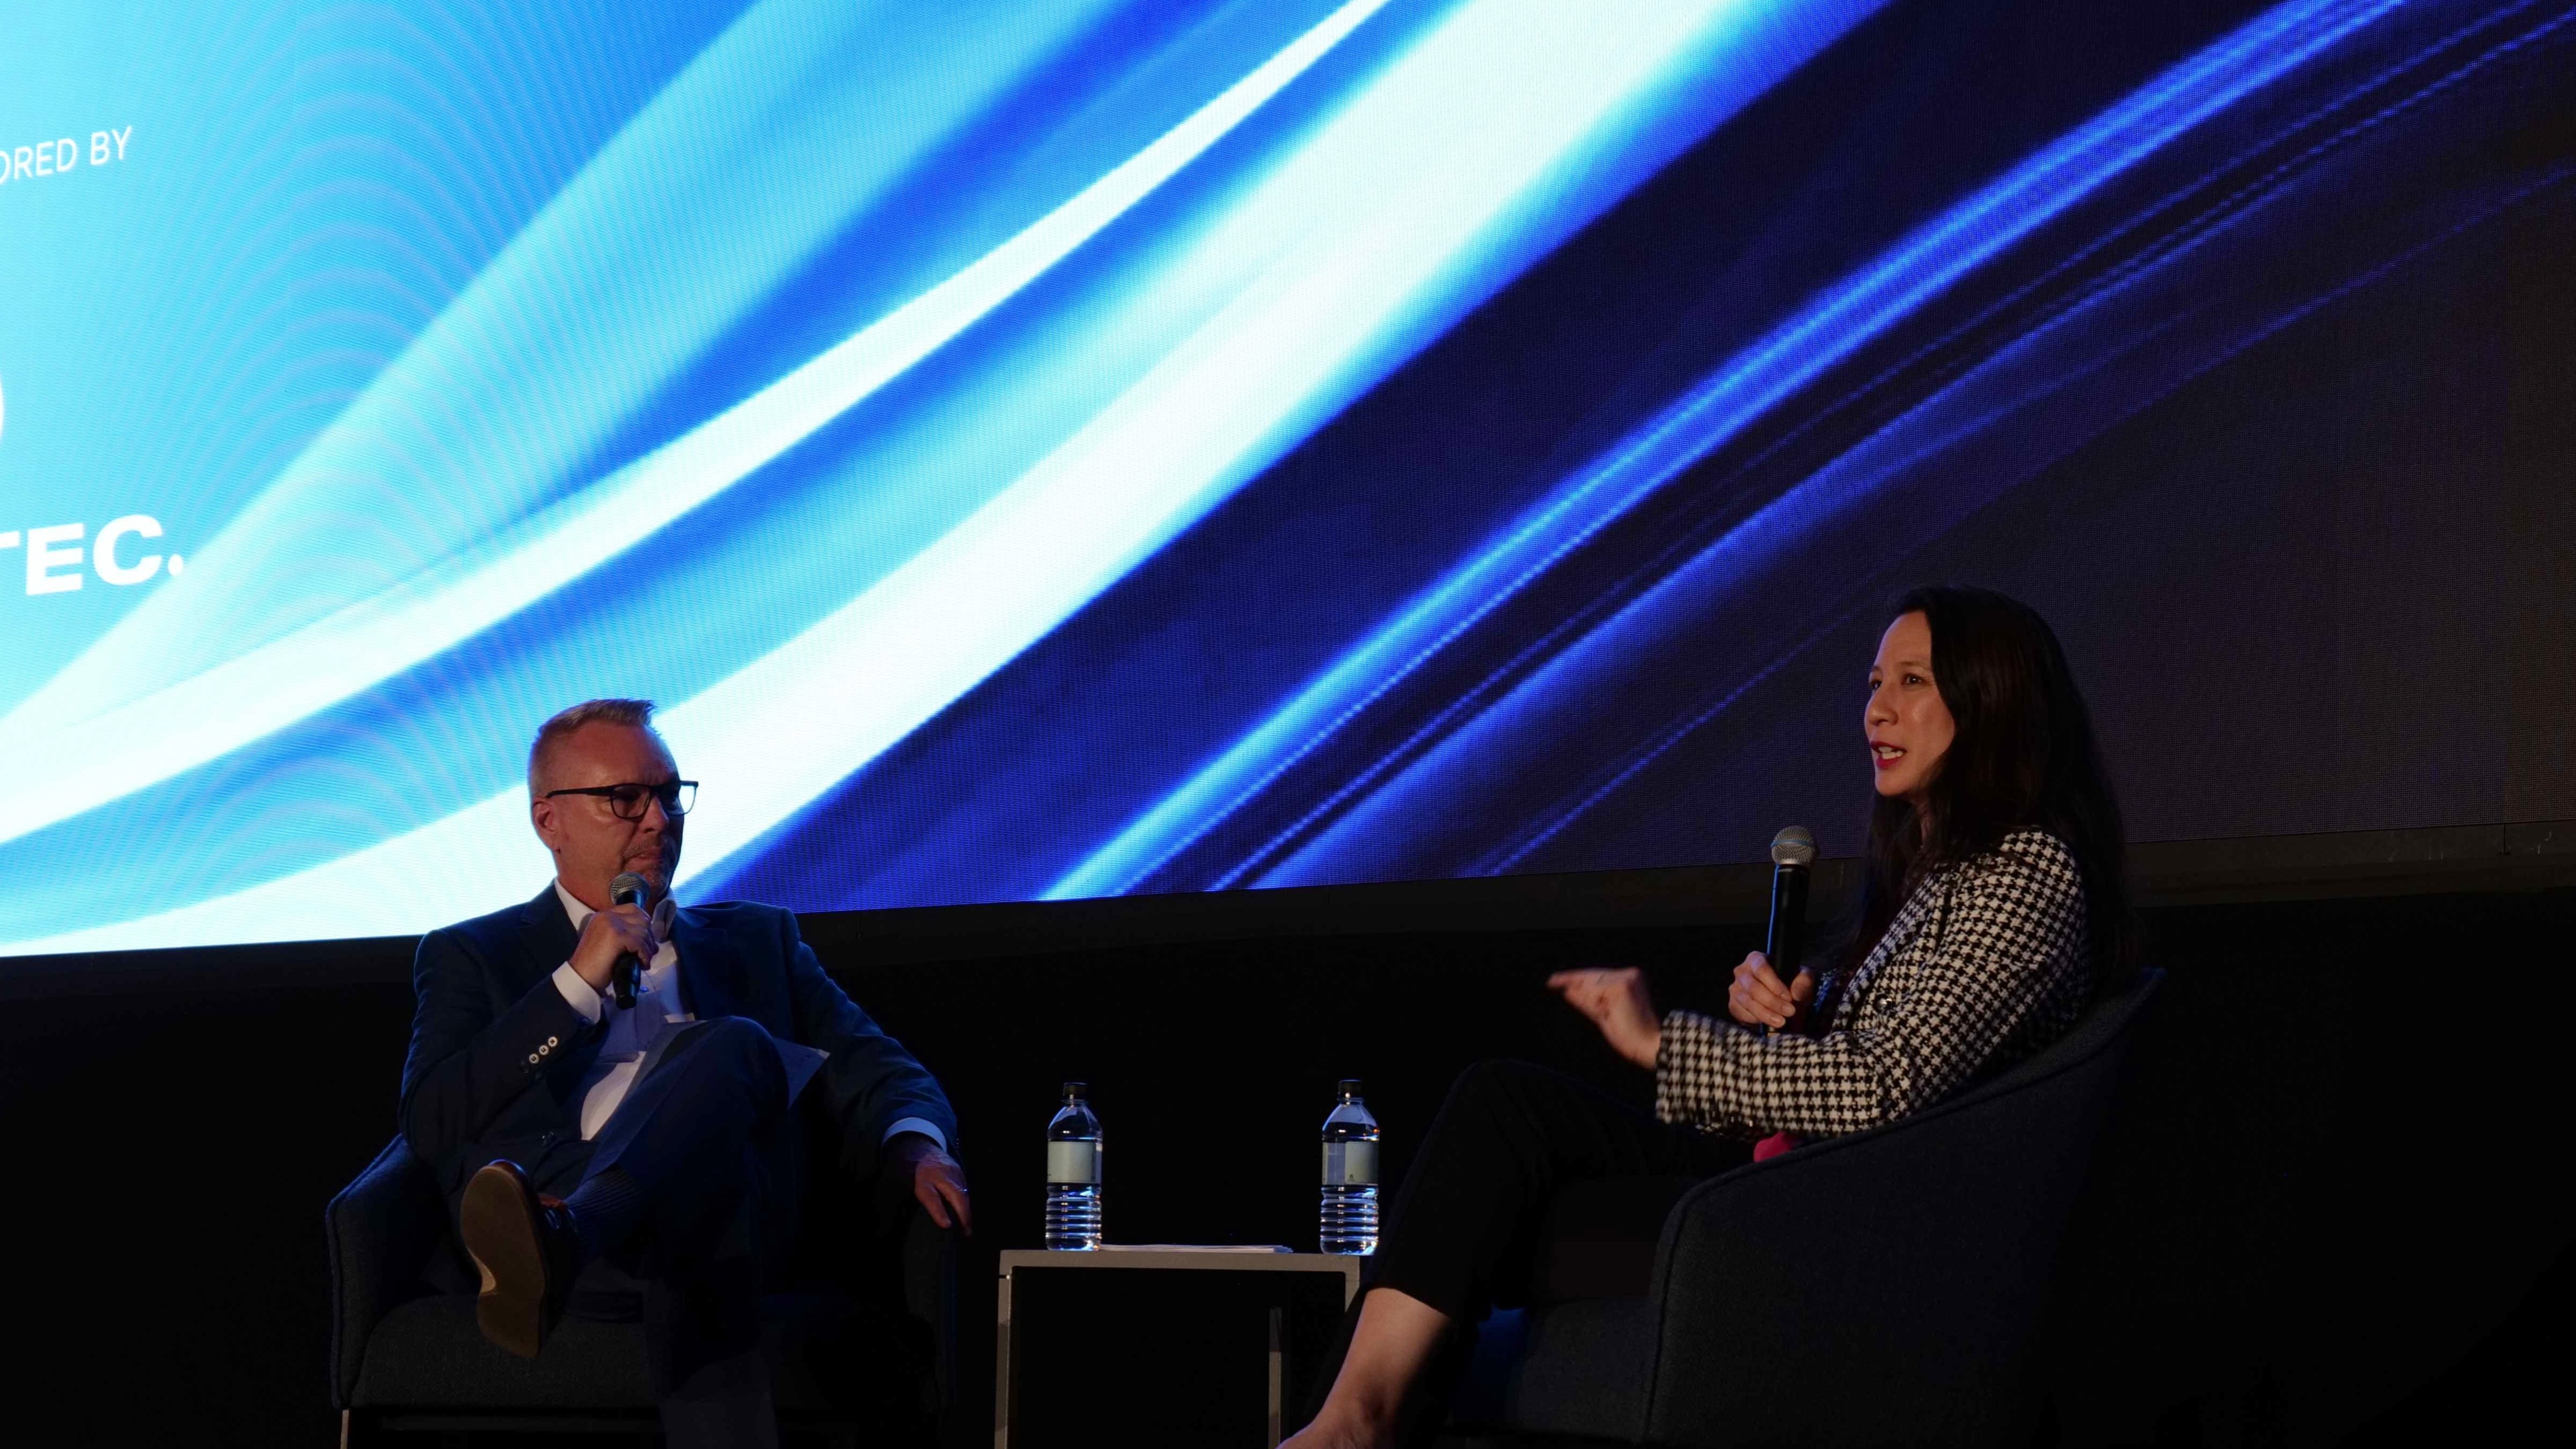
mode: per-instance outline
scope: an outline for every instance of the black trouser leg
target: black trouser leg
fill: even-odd
[[[1646,1112],[1561,1073],[1522,1062],[1481,1062],[1460,1075],[1425,1138],[1388,1213],[1381,1246],[1364,1279],[1364,1287],[1392,1287],[1446,1313],[1468,1329],[1441,1346],[1411,1397],[1400,1438],[1412,1444],[1437,1431],[1472,1348],[1474,1327],[1493,1305],[1526,1302],[1550,1201],[1568,1184],[1598,1179],[1707,1177],[1741,1166],[1750,1156],[1745,1145],[1659,1122]],[[1341,1366],[1366,1294],[1352,1304],[1306,1415],[1318,1412]]]
[[[766,1273],[792,1249],[801,1174],[777,1044],[755,1021],[721,1018],[687,1027],[650,1066],[594,1141],[585,1180],[622,1172],[644,1204],[633,1230],[607,1249],[608,1260],[643,1284],[648,1377],[664,1399],[665,1427],[673,1442],[742,1442],[743,1425],[771,1422],[765,1370],[757,1359],[758,1298]]]
[[[744,1018],[720,1018],[683,1027],[633,1087],[594,1139],[585,1178],[622,1170],[652,1203],[657,1218],[697,1197],[725,1196],[743,1145],[755,1142],[783,1121],[787,1113],[786,1076],[774,1041],[758,1023]]]
[[[1638,1176],[1712,1176],[1744,1162],[1743,1146],[1671,1124],[1563,1074],[1522,1062],[1487,1062],[1462,1072],[1429,1131],[1391,1208],[1373,1276],[1376,1286],[1395,1288],[1465,1323],[1480,1321],[1492,1304],[1525,1302],[1541,1219],[1558,1188],[1573,1180]]]

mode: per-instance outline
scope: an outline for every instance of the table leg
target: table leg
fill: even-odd
[[[1013,1344],[1012,1296],[1013,1274],[1006,1266],[999,1275],[997,1287],[997,1320],[994,1449],[1009,1449],[1012,1414]]]
[[[1274,1305],[1268,1309],[1267,1418],[1267,1449],[1276,1449],[1283,1437],[1284,1357],[1284,1308]]]

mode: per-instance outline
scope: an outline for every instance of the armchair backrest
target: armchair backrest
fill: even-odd
[[[352,1408],[372,1333],[393,1309],[424,1293],[463,1291],[472,1287],[473,1273],[451,1234],[448,1207],[434,1174],[397,1135],[326,1208],[326,1239],[332,1274],[331,1372],[335,1408]],[[860,1244],[885,1260],[866,1269],[883,1271],[883,1290],[898,1294],[905,1310],[928,1329],[932,1359],[922,1408],[935,1416],[953,1406],[957,1386],[956,1341],[957,1250],[953,1233],[937,1227],[898,1184],[879,1241]],[[806,1265],[826,1279],[855,1268],[850,1254],[828,1255]],[[845,1204],[810,1221],[847,1221],[855,1209]],[[832,1191],[839,1175],[822,1172],[815,1186]],[[808,1234],[809,1238],[830,1240],[848,1235]]]
[[[447,1242],[447,1212],[433,1172],[413,1154],[404,1139],[397,1135],[358,1177],[333,1198],[326,1211],[326,1237],[333,1278],[331,1354],[335,1408],[347,1408],[359,1379],[367,1338],[386,1313],[421,1290],[425,1270]]]
[[[2153,969],[2091,1009],[2066,1036],[2032,1060],[1939,1106],[1881,1129],[1813,1144],[1694,1187],[1666,1219],[1653,1289],[1662,1319],[1644,1426],[1649,1443],[1992,1443],[2012,1438],[2027,1407],[2031,1350],[2067,1222],[2139,1015],[2163,977]]]

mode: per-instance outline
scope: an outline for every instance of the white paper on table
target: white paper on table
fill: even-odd
[[[1192,1253],[1269,1255],[1294,1253],[1293,1249],[1284,1245],[1217,1245],[1158,1243],[1136,1244],[1104,1244],[1101,1248],[1122,1251],[1182,1252]]]

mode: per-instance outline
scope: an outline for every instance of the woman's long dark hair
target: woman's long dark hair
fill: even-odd
[[[1856,920],[1846,965],[1856,965],[1878,942],[1906,898],[1931,870],[1983,855],[2016,829],[2043,829],[2068,847],[2082,871],[2097,988],[2121,980],[2136,963],[2136,929],[2127,898],[2123,822],[2098,752],[2087,709],[2054,632],[2033,609],[1998,593],[1966,587],[1921,587],[1906,594],[1888,611],[1890,621],[1920,611],[1930,623],[1934,683],[1955,723],[1955,736],[1924,791],[1923,810],[1901,797],[1879,797],[1873,805]]]

